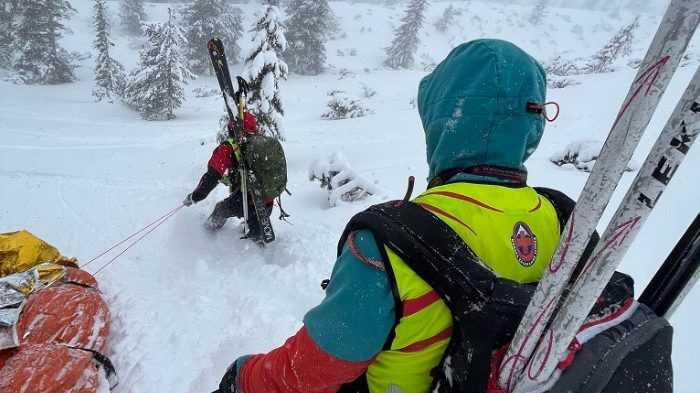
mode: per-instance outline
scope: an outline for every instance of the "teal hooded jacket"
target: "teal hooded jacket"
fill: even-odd
[[[544,70],[535,59],[513,44],[502,40],[480,39],[459,46],[429,75],[421,81],[418,94],[418,107],[426,137],[427,160],[430,168],[428,181],[448,169],[467,168],[484,165],[525,171],[524,162],[534,152],[543,134],[545,120],[542,113],[527,112],[528,104],[545,105],[546,81]],[[477,176],[461,175],[458,180],[485,180]],[[500,182],[504,180],[487,176],[486,180]]]
[[[526,111],[529,103],[543,105],[545,100],[545,72],[533,58],[513,44],[499,40],[476,40],[455,48],[443,62],[420,83],[418,95],[419,110],[426,136],[427,160],[430,167],[429,180],[449,169],[484,165],[524,171],[524,162],[536,148],[542,136],[544,125],[544,115]],[[308,391],[311,383],[316,391],[333,391],[336,385],[348,382],[348,376],[363,372],[382,349],[395,323],[395,307],[391,284],[387,275],[380,266],[382,255],[372,232],[364,230],[352,234],[336,261],[324,300],[305,315],[303,328],[282,346],[267,354],[240,358],[236,363],[240,386],[253,390],[246,393],[271,391],[283,386],[292,391]],[[475,181],[508,182],[498,177],[458,173],[451,181]]]

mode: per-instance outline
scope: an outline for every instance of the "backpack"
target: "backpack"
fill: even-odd
[[[453,334],[440,364],[433,371],[432,393],[477,393],[505,391],[493,388],[492,364],[497,368],[500,361],[492,361],[509,344],[536,288],[536,284],[521,284],[499,278],[480,262],[468,245],[444,222],[418,205],[407,201],[393,201],[371,207],[355,216],[348,225],[339,243],[339,254],[348,235],[355,230],[370,229],[378,243],[386,245],[439,294],[453,314]],[[633,279],[617,271],[589,315],[589,320],[600,321],[609,319],[610,310],[621,310],[625,307],[636,307],[631,317],[587,341],[574,355],[559,379],[540,392],[564,393],[581,392],[604,393],[641,392],[672,393],[672,370],[670,356],[672,329],[665,320],[656,316],[646,306],[633,302]],[[549,199],[557,210],[560,222],[565,223],[576,203],[559,191],[537,188],[538,193]],[[368,392],[366,383],[358,380],[340,390],[344,393]],[[598,241],[595,235],[583,256],[584,262]],[[385,265],[396,294],[396,284],[390,264]],[[401,318],[401,307],[397,307],[396,324]],[[390,335],[387,348],[394,338]]]
[[[263,135],[257,134],[247,135],[245,149],[248,167],[255,175],[262,184],[262,189],[263,199],[267,200],[271,200],[279,196],[286,190],[287,180],[287,163],[283,147],[278,139]]]

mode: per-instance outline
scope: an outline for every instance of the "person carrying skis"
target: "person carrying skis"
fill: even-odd
[[[352,218],[339,242],[338,256],[322,302],[305,314],[302,328],[282,345],[269,353],[240,357],[229,366],[220,383],[218,393],[390,393],[465,392],[506,391],[492,385],[492,354],[509,342],[537,282],[542,276],[556,248],[573,201],[553,190],[527,187],[525,161],[536,149],[544,132],[546,79],[544,70],[532,57],[510,42],[482,39],[460,45],[419,84],[418,107],[426,137],[429,185],[426,192],[409,202],[407,198],[372,207]],[[642,376],[649,366],[640,361],[624,375],[634,382],[626,383],[628,391],[653,391],[664,384]],[[609,310],[623,309],[605,305],[596,311],[601,319],[610,320]],[[655,362],[653,367],[663,368],[664,362]]]
[[[238,164],[241,158],[239,148],[233,137],[235,127],[241,127],[237,121],[228,121],[227,126],[229,136],[215,148],[209,161],[207,171],[202,177],[195,189],[187,195],[183,202],[184,206],[190,206],[207,198],[210,192],[221,182],[229,185],[230,196],[217,203],[213,211],[206,221],[207,228],[214,231],[221,229],[229,217],[244,218],[243,199]],[[254,212],[250,192],[248,196],[249,215],[247,223],[249,230],[246,236],[253,239],[258,239],[261,235],[261,230],[258,218]],[[243,131],[249,136],[255,135],[257,128],[257,122],[255,116],[246,112],[243,124]],[[265,199],[265,209],[269,217],[272,211],[274,197]]]

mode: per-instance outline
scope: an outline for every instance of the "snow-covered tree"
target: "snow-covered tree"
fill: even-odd
[[[529,20],[531,24],[536,25],[540,25],[546,17],[548,13],[548,0],[538,0],[532,8]]]
[[[121,0],[120,7],[121,24],[125,31],[133,35],[138,35],[142,34],[142,25],[146,18],[146,14],[144,8],[143,0]]]
[[[10,67],[11,63],[13,50],[14,32],[20,10],[19,8],[21,3],[20,0],[0,0],[0,68]]]
[[[184,100],[184,84],[194,76],[188,67],[182,51],[186,43],[183,29],[176,24],[174,13],[169,8],[169,17],[167,23],[145,24],[145,35],[148,41],[147,45],[140,53],[140,61],[138,67],[130,73],[124,95],[126,102],[139,111],[144,119],[151,120],[167,120],[175,118],[174,111],[181,106]]]
[[[281,55],[287,48],[284,28],[281,23],[280,13],[277,6],[270,4],[267,8],[265,15],[257,22],[253,31],[255,35],[253,40],[255,44],[251,54],[245,60],[244,78],[249,81],[250,89],[250,95],[249,100],[251,112],[257,116],[259,129],[266,134],[278,138],[282,137],[281,121],[284,113],[280,96],[279,81],[287,78],[288,68],[285,62],[281,59]]]
[[[195,72],[201,74],[211,69],[207,47],[207,41],[213,37],[220,38],[226,47],[228,60],[233,64],[238,63],[241,50],[237,42],[243,33],[242,19],[238,8],[231,7],[226,0],[196,0],[182,11],[183,21],[186,28],[186,37],[188,41],[187,56],[191,69]]]
[[[457,16],[461,15],[461,12],[456,9],[451,3],[444,11],[442,16],[434,23],[436,30],[443,33],[447,31],[449,27],[453,25]]]
[[[95,0],[94,8],[95,16],[94,24],[96,31],[96,37],[94,42],[94,46],[98,53],[96,60],[95,73],[96,86],[93,90],[93,94],[99,102],[105,98],[111,102],[114,96],[122,96],[125,81],[124,70],[123,66],[110,56],[110,47],[114,45],[110,39],[108,17],[106,14],[106,7],[105,0]]]
[[[597,73],[609,72],[611,65],[619,58],[631,55],[632,44],[634,39],[634,35],[639,26],[639,18],[637,17],[633,22],[619,30],[611,40],[598,52],[592,57],[590,62],[586,65],[586,72]]]
[[[327,0],[291,0],[287,9],[288,18],[286,22],[288,47],[284,54],[284,58],[292,71],[304,75],[317,75],[322,72],[326,59],[326,42],[333,30],[334,17]]]
[[[404,68],[409,68],[413,66],[415,53],[419,42],[418,33],[422,27],[424,20],[425,9],[427,8],[428,0],[411,0],[399,27],[395,31],[395,36],[390,46],[386,50],[387,59],[385,61],[385,65],[393,69]]]
[[[13,46],[17,54],[13,67],[18,72],[21,79],[26,83],[55,84],[70,82],[75,79],[74,71],[75,67],[71,62],[71,55],[58,44],[64,32],[71,32],[63,23],[75,11],[69,2],[64,0],[25,0],[22,4],[22,8]]]

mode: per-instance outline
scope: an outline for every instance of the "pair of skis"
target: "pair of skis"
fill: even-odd
[[[560,361],[566,356],[573,339],[597,299],[700,132],[700,69],[695,75],[647,158],[639,173],[576,281],[569,286],[569,294],[561,301],[565,289],[612,195],[683,55],[700,21],[700,2],[696,0],[672,0],[585,186],[576,206],[563,231],[560,243],[519,326],[518,330],[499,369],[499,384],[506,392],[527,393],[546,391]]]
[[[237,146],[240,150],[240,159],[238,165],[240,174],[244,216],[244,227],[245,237],[249,236],[248,226],[249,214],[248,198],[251,197],[254,213],[257,217],[261,232],[259,236],[263,243],[270,243],[276,239],[264,201],[261,184],[255,173],[251,170],[250,159],[246,151],[246,136],[244,132],[244,119],[246,107],[246,98],[248,87],[247,83],[241,76],[237,78],[238,90],[234,89],[231,78],[223,44],[220,39],[215,38],[208,41],[208,51],[224,100],[226,109],[230,120],[237,119],[240,125],[233,128]],[[238,109],[236,114],[232,111],[230,103],[232,100]]]

